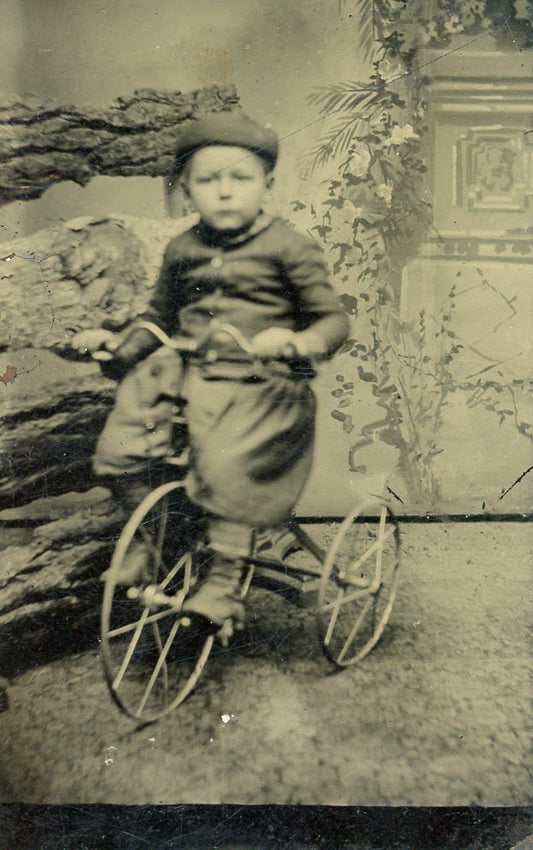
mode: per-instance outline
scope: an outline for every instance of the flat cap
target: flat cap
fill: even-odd
[[[252,152],[265,160],[269,168],[273,169],[276,163],[278,154],[278,140],[276,135],[271,129],[260,124],[239,111],[211,113],[199,119],[191,122],[180,134],[176,150],[174,173],[179,173],[183,168],[188,158],[197,150],[206,146],[221,145],[241,147]]]

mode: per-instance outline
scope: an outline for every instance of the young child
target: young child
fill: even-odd
[[[213,114],[191,123],[178,142],[173,182],[178,179],[200,218],[198,223],[168,244],[155,290],[143,319],[156,324],[169,335],[180,334],[202,341],[213,320],[234,325],[250,342],[259,358],[274,358],[293,353],[310,360],[331,356],[347,337],[348,321],[328,282],[328,273],[318,245],[280,220],[264,214],[263,205],[271,187],[279,147],[275,133],[238,112]],[[279,367],[275,376],[265,367],[242,363],[229,336],[224,359],[202,366],[191,364],[187,367],[184,388],[190,449],[190,466],[186,482],[187,496],[207,514],[211,563],[206,579],[184,605],[184,610],[220,627],[230,618],[237,627],[243,622],[244,607],[237,597],[243,564],[241,559],[249,554],[253,527],[272,527],[288,518],[304,486],[311,467],[314,435],[315,399],[308,380],[312,372]],[[104,369],[109,376],[120,379],[161,345],[145,328],[133,328]]]

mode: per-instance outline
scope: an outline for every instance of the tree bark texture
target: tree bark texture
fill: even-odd
[[[0,247],[0,302],[2,306],[2,338],[0,342],[0,353],[25,348],[61,348],[68,344],[74,333],[81,329],[101,326],[104,321],[113,327],[119,327],[135,317],[145,306],[155,282],[164,249],[170,238],[186,229],[192,223],[190,218],[157,221],[127,217],[99,219],[83,219],[72,221],[52,231],[42,231]]]
[[[31,409],[8,413],[2,417],[1,427],[3,462],[0,467],[0,510],[17,507],[38,499],[51,497],[74,491],[85,491],[95,483],[91,463],[98,435],[101,431],[114,397],[114,387],[106,385],[95,376],[90,376],[82,390],[75,389],[70,382],[53,386],[51,382],[46,388],[53,390],[54,395],[47,399],[41,397]]]
[[[207,112],[227,110],[237,106],[238,98],[233,85],[216,85],[186,94],[145,89],[136,91],[130,96],[120,98],[107,108],[81,108],[36,102],[14,103],[0,108],[0,204],[40,197],[50,186],[66,180],[85,186],[95,175],[144,176],[161,176],[169,173],[173,163],[173,153],[179,128],[186,122]]]
[[[3,333],[0,342],[0,509],[10,509],[0,520],[0,672],[12,672],[43,657],[60,654],[82,644],[87,630],[96,638],[102,585],[98,577],[108,564],[127,512],[114,502],[109,490],[96,491],[101,501],[81,495],[86,505],[76,510],[74,497],[62,519],[46,519],[34,529],[27,510],[41,511],[44,497],[45,513],[57,495],[90,490],[99,482],[92,473],[90,457],[115,395],[116,385],[102,378],[97,365],[68,362],[57,355],[65,352],[75,331],[103,326],[117,330],[141,313],[149,299],[167,242],[192,224],[190,219],[156,221],[122,217],[82,219],[0,245],[0,307]],[[233,85],[211,87],[188,94],[143,90],[118,100],[106,109],[90,109],[26,102],[0,107],[0,204],[39,197],[50,186],[69,179],[83,186],[95,175],[162,176],[171,170],[179,126],[207,112],[233,109],[239,102]],[[28,353],[32,355],[35,366],[27,370]],[[14,545],[15,532],[23,532],[23,539]]]
[[[124,516],[110,498],[100,503],[76,512],[67,517],[44,525],[34,530],[29,541],[22,545],[12,545],[3,550],[0,572],[0,673],[9,675],[42,658],[72,650],[77,643],[81,646],[89,622],[92,641],[98,629],[98,613],[103,585],[98,576],[108,565]]]
[[[101,483],[92,473],[91,460],[97,439],[115,397],[116,385],[101,376],[98,364],[70,362],[53,352],[66,350],[75,330],[103,325],[118,327],[135,318],[147,305],[167,241],[190,225],[191,218],[163,222],[117,217],[102,220],[86,219],[68,223],[52,233],[44,231],[0,247],[0,296],[4,334],[0,350],[1,410],[0,427],[0,509],[18,509],[36,500],[76,491],[84,492]],[[30,540],[0,552],[0,639],[15,647],[17,633],[34,632],[35,641],[46,641],[48,624],[77,623],[88,615],[93,616],[100,603],[99,574],[107,565],[124,517],[110,499],[36,528]],[[19,365],[30,353],[39,364],[30,374]]]
[[[49,352],[66,351],[74,331],[102,326],[119,327],[134,319],[146,306],[156,279],[164,248],[170,237],[184,230],[190,223],[190,219],[160,222],[128,218],[102,220],[86,220],[67,224],[51,235],[43,232],[18,240],[0,251],[6,272],[0,281],[0,297],[5,334],[0,346],[3,407],[0,429],[2,451],[0,469],[0,509],[17,506],[45,496],[53,496],[67,491],[87,489],[94,484],[90,463],[97,438],[114,398],[115,384],[101,377],[97,364],[67,363]],[[35,349],[42,353],[42,363],[30,376],[17,365],[22,350]]]

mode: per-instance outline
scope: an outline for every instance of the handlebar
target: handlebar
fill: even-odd
[[[298,353],[290,344],[282,356],[272,357],[260,357],[254,350],[252,342],[237,328],[231,324],[213,319],[210,324],[204,339],[199,341],[188,337],[180,337],[172,338],[156,324],[148,321],[136,322],[131,328],[147,330],[154,335],[159,342],[170,349],[184,354],[197,355],[207,362],[213,362],[219,358],[219,354],[215,347],[209,348],[216,341],[216,336],[225,335],[231,339],[246,357],[247,362],[251,360],[266,362],[265,361],[286,363],[298,358]],[[112,359],[113,354],[104,344],[94,350],[79,350],[68,345],[56,345],[51,348],[55,353],[65,359],[81,362],[89,362],[93,360],[100,362]]]
[[[204,340],[200,344],[195,340],[185,337],[171,338],[160,328],[156,325],[150,322],[143,322],[137,323],[135,327],[144,329],[149,331],[164,345],[175,351],[195,353],[205,349],[208,345],[210,341],[214,339],[217,334],[222,333],[230,337],[238,346],[243,352],[251,356],[256,356],[251,342],[242,333],[239,329],[228,323],[217,322],[213,320],[210,324],[208,332]]]

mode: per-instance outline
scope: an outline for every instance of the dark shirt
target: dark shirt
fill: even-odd
[[[178,333],[198,338],[203,336],[210,321],[214,318],[234,325],[249,339],[261,331],[271,327],[279,327],[299,331],[312,327],[325,343],[328,353],[333,353],[346,338],[348,327],[347,318],[329,282],[329,275],[320,248],[309,238],[300,234],[280,219],[261,216],[250,229],[240,234],[227,234],[212,230],[202,223],[171,240],[167,247],[157,283],[144,318],[156,323],[170,335]],[[117,353],[128,357],[129,337]]]

